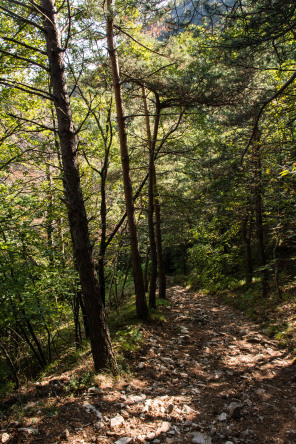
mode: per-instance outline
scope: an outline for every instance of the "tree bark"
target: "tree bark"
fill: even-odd
[[[244,247],[245,253],[245,267],[246,281],[246,285],[249,286],[252,282],[253,267],[252,263],[251,244],[251,222],[250,217],[247,215],[243,218],[241,231],[242,233],[242,239]]]
[[[156,290],[157,268],[157,252],[155,239],[154,224],[154,177],[155,173],[154,160],[154,151],[152,141],[150,124],[149,113],[147,103],[145,87],[142,85],[142,95],[144,108],[146,129],[148,146],[149,152],[149,172],[148,195],[148,219],[149,241],[150,245],[151,265],[150,275],[149,298],[149,308],[156,308]],[[156,115],[156,119],[160,120]]]
[[[108,367],[116,372],[116,363],[111,346],[111,342],[105,319],[105,311],[100,297],[98,281],[96,275],[91,245],[89,237],[88,224],[80,182],[77,149],[77,143],[74,129],[69,96],[67,90],[66,76],[57,17],[54,0],[41,0],[42,10],[50,72],[50,77],[54,99],[54,104],[57,117],[58,129],[62,159],[63,173],[65,196],[67,201],[69,222],[73,245],[74,254],[79,274],[82,291],[89,329],[92,354],[96,371]]]
[[[256,229],[257,241],[258,247],[259,261],[260,267],[264,270],[261,272],[262,276],[262,293],[263,297],[267,297],[267,284],[268,276],[267,276],[265,252],[264,241],[263,219],[262,216],[262,182],[261,159],[259,142],[260,138],[260,134],[258,130],[257,131],[254,138],[253,147],[254,176],[254,193],[255,207]]]
[[[158,275],[159,279],[159,298],[166,299],[166,280],[162,244],[161,224],[160,205],[158,195],[156,174],[155,161],[156,144],[157,140],[160,118],[160,114],[161,110],[159,98],[157,94],[155,94],[156,106],[156,115],[154,123],[154,130],[152,143],[153,159],[153,168],[152,172],[153,188],[154,203],[155,223],[156,246],[157,252]]]
[[[132,190],[132,186],[130,176],[129,158],[125,120],[121,90],[121,86],[118,63],[116,51],[114,44],[113,19],[113,4],[112,0],[107,0],[107,45],[110,59],[115,97],[120,145],[122,169],[127,218],[128,222],[131,250],[132,263],[135,289],[136,299],[136,308],[138,317],[145,320],[148,316],[148,311],[145,293],[143,274],[141,266],[141,258],[139,249]]]
[[[160,205],[158,195],[156,179],[156,172],[154,167],[153,179],[154,189],[154,201],[155,223],[156,242],[157,252],[158,271],[159,283],[159,298],[164,299],[166,298],[166,282],[165,267],[164,263],[162,243],[161,224]]]
[[[106,189],[107,167],[107,160],[105,155],[104,167],[101,174],[101,205],[100,209],[101,217],[101,235],[99,253],[98,265],[99,283],[101,297],[104,307],[106,303],[106,290],[105,267],[106,243],[106,232],[107,226],[106,217],[107,213],[106,200]]]

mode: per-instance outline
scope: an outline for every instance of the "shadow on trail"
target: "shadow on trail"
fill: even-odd
[[[83,393],[71,398],[62,391],[56,394],[55,410],[52,417],[38,414],[36,410],[32,409],[32,419],[37,419],[29,426],[38,428],[40,434],[35,436],[25,435],[12,428],[7,431],[12,435],[9,444],[23,442],[30,444],[62,442],[66,439],[72,443],[114,443],[119,437],[131,437],[138,443],[157,438],[161,443],[191,444],[194,433],[201,432],[212,438],[212,444],[231,442],[241,444],[291,444],[296,442],[295,412],[296,400],[296,364],[292,363],[287,352],[278,349],[275,343],[261,334],[256,327],[233,309],[219,304],[211,297],[188,292],[180,287],[169,288],[171,307],[164,308],[167,323],[144,327],[147,339],[141,350],[131,356],[129,361],[133,374],[124,380],[114,380],[111,386],[94,395]],[[83,405],[84,401],[90,403],[102,414],[103,420],[99,430],[95,425],[100,420],[93,411],[87,412]],[[111,427],[110,420],[118,414],[122,415],[124,422],[117,427]],[[49,395],[50,386],[44,392],[36,390],[36,400]],[[235,402],[240,405],[239,412],[233,417],[230,406]]]

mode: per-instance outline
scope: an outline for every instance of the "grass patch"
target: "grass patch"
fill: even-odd
[[[139,319],[137,318],[135,302],[135,298],[131,297],[130,299],[124,301],[124,303],[119,307],[117,311],[113,311],[108,313],[107,317],[107,321],[111,336],[113,337],[116,332],[128,325],[129,326],[139,325],[140,323]]]

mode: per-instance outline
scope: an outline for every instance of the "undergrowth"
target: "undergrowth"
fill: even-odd
[[[262,297],[262,289],[259,281],[253,283],[247,289],[243,282],[241,282],[230,289],[214,294],[225,303],[243,312],[248,318],[257,323],[265,334],[271,338],[275,339],[280,347],[291,349],[296,357],[296,282],[283,285],[280,299],[277,291],[270,286],[267,297]]]

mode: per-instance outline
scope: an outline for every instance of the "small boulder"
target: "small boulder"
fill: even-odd
[[[237,402],[231,402],[231,404],[229,406],[229,412],[231,417],[235,419],[239,419],[241,416],[241,411],[243,407],[243,405]]]
[[[221,422],[226,421],[227,419],[227,414],[224,412],[222,413],[218,416],[218,420]]]
[[[122,438],[121,438],[114,442],[114,444],[127,444],[131,442],[132,440],[132,438],[128,437],[124,437]]]
[[[1,443],[4,444],[9,441],[10,437],[11,436],[7,433],[3,433],[1,437]]]
[[[212,438],[207,435],[203,433],[197,432],[199,433],[195,433],[192,439],[192,443],[195,444],[212,444]]]
[[[124,424],[125,420],[120,414],[117,414],[115,417],[111,418],[110,425],[111,428],[117,427],[123,424]]]
[[[171,428],[171,423],[166,421],[162,422],[162,423],[160,427],[157,431],[158,435],[160,433],[167,433]]]

